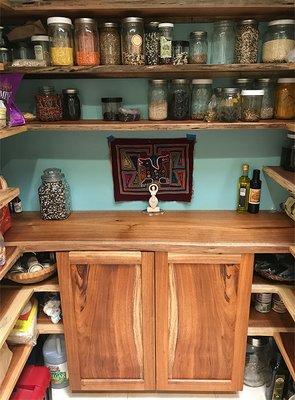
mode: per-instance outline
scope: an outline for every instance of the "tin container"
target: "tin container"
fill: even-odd
[[[259,312],[262,313],[267,313],[271,311],[272,303],[272,293],[260,293],[256,295],[255,305],[255,309]]]

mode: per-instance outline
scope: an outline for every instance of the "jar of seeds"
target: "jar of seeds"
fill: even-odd
[[[272,83],[270,78],[259,78],[257,82],[257,88],[260,89],[264,90],[264,94],[262,98],[261,113],[260,115],[261,119],[271,119],[273,118],[274,110],[274,84]]]
[[[161,23],[160,25],[159,23],[160,43],[160,64],[171,64],[172,62],[172,46],[173,32],[174,24],[170,23]]]
[[[249,19],[240,21],[238,25],[236,38],[235,45],[235,59],[236,63],[245,64],[256,63],[258,54],[258,45],[259,33],[257,21],[253,19]]]
[[[262,61],[265,63],[278,63],[287,62],[289,53],[293,51],[295,47],[295,35],[294,30],[295,24],[295,20],[289,19],[285,19],[281,20],[276,20],[269,22],[267,31],[265,35],[262,52]]]
[[[189,119],[190,109],[190,92],[189,81],[185,79],[174,79],[171,83],[171,89],[169,109],[170,118],[174,120],[185,120]]]
[[[172,61],[173,65],[183,65],[188,64],[189,46],[189,42],[187,41],[173,41],[172,44],[172,53],[173,51],[172,57]]]
[[[159,64],[160,43],[159,22],[149,22],[146,27],[145,39],[146,53],[146,64],[149,65],[155,65]]]
[[[145,57],[144,34],[144,30],[143,19],[138,17],[128,17],[122,20],[121,40],[122,50],[122,61],[124,65],[145,65]]]
[[[167,119],[168,114],[167,83],[165,80],[156,79],[158,80],[149,80],[149,120],[163,120]]]
[[[203,120],[207,111],[208,104],[211,98],[212,94],[212,79],[193,79],[192,82],[192,95],[191,114],[191,118],[195,120]]]
[[[243,121],[252,122],[259,121],[260,119],[262,100],[264,94],[264,90],[242,90],[241,95],[241,120]]]
[[[191,32],[190,35],[190,42],[189,59],[189,63],[194,64],[206,64],[207,62],[208,43],[207,40],[207,32],[203,31],[197,31],[195,32]]]
[[[221,121],[228,122],[233,122],[238,121],[238,120],[240,116],[240,90],[237,88],[223,88],[220,99],[219,108],[219,118]]]
[[[100,61],[102,65],[121,65],[121,44],[120,35],[118,29],[118,24],[111,22],[105,22],[101,27],[99,32],[100,46]]]
[[[40,204],[40,208],[42,219],[47,220],[62,220],[68,218],[71,212],[70,188],[66,180],[64,175],[59,168],[50,168],[43,171],[42,179],[42,183],[38,190]]]

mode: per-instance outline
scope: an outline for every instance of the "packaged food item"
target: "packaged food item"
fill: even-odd
[[[6,112],[6,108],[3,100],[0,100],[0,129],[4,128],[4,126],[5,128],[7,123]]]
[[[8,343],[15,344],[26,344],[35,345],[37,340],[37,317],[38,303],[36,299],[31,299],[26,305],[23,309],[15,325],[7,339]]]
[[[8,123],[9,126],[19,126],[25,124],[25,120],[21,112],[18,108],[15,103],[15,99],[16,93],[20,83],[23,76],[22,74],[17,74],[14,73],[10,74],[0,74],[0,98],[4,103],[6,107],[7,111]]]

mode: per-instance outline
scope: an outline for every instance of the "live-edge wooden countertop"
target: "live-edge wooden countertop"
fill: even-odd
[[[290,247],[294,242],[294,223],[282,213],[272,212],[261,212],[257,214],[239,214],[234,211],[168,211],[162,215],[149,216],[138,211],[102,211],[100,212],[75,212],[65,221],[45,221],[41,220],[39,213],[26,212],[14,218],[13,227],[5,234],[5,242],[7,246],[17,246],[26,251],[111,250],[172,251],[181,251],[201,253],[261,253],[288,252]]]

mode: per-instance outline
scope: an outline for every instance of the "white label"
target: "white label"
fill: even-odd
[[[49,368],[51,376],[51,381],[53,385],[60,385],[68,382],[68,373],[67,362],[64,363],[60,364],[53,364],[45,363],[48,368]]]
[[[44,59],[43,47],[40,45],[34,45],[34,49],[35,55],[36,60],[41,61],[45,60]]]
[[[240,196],[245,197],[246,195],[246,188],[240,188]]]

